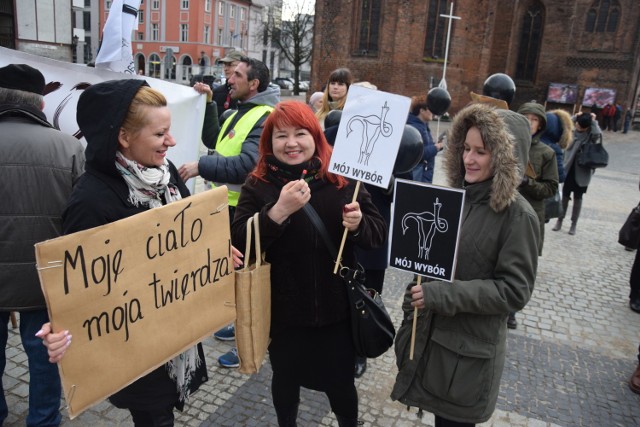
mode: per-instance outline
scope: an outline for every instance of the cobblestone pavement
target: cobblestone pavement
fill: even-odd
[[[597,171],[585,196],[583,210],[575,237],[567,234],[568,225],[559,232],[551,231],[551,223],[546,226],[544,255],[540,260],[536,288],[530,303],[518,315],[519,329],[509,332],[507,359],[497,409],[492,418],[481,426],[640,426],[640,397],[630,392],[626,383],[637,362],[636,355],[640,337],[640,316],[628,308],[628,277],[635,253],[626,251],[617,242],[617,231],[639,198],[640,131],[624,135],[605,132],[605,143],[611,157],[609,167]],[[249,377],[217,366],[216,359],[232,346],[209,338],[204,343],[210,379],[191,399],[185,411],[176,415],[176,426],[276,426],[276,420],[270,397],[270,367],[267,362],[260,373]],[[369,361],[369,368],[363,378],[356,380],[360,401],[360,417],[365,426],[433,426],[433,417],[426,413],[422,419],[389,397],[397,370],[393,354],[390,350],[380,358]],[[28,394],[28,369],[17,331],[10,331],[5,374],[3,380],[10,413],[5,426],[25,425]],[[103,402],[70,421],[64,412],[63,426],[132,426],[128,413]],[[335,426],[336,422],[324,394],[303,390],[298,420],[300,426]],[[384,299],[395,322],[399,324],[400,304],[404,287],[411,277],[406,273],[390,269],[385,283]],[[436,170],[435,183],[444,183],[441,170]]]

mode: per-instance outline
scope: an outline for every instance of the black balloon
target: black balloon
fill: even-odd
[[[442,115],[446,113],[451,103],[451,97],[447,90],[439,87],[435,87],[428,91],[427,98],[427,105],[429,110],[435,115]]]
[[[229,110],[225,110],[220,117],[220,118],[219,122],[221,126],[222,124],[229,116],[237,111],[238,110],[232,109],[227,109]]]
[[[512,79],[507,75],[503,73],[497,73],[488,77],[485,81],[483,87],[483,95],[506,101],[508,105],[511,104],[515,94],[516,87]]]
[[[342,111],[343,110],[331,110],[327,115],[325,118],[325,129],[334,126],[339,125],[341,119]]]
[[[413,170],[423,158],[423,143],[421,135],[417,129],[409,125],[405,125],[400,144],[397,157],[394,165],[393,172],[395,174],[402,174],[407,173]]]

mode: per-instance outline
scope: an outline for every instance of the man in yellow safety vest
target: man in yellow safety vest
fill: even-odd
[[[206,83],[197,83],[194,87],[198,92],[207,94],[207,102],[204,125],[202,132],[202,141],[208,148],[215,150],[211,154],[202,156],[199,161],[183,164],[179,170],[181,177],[185,180],[199,175],[206,180],[228,186],[229,192],[230,219],[232,219],[239,195],[240,188],[249,173],[254,169],[258,155],[258,148],[263,122],[279,100],[279,89],[269,87],[269,69],[260,61],[246,57],[242,57],[229,80],[231,98],[239,101],[237,111],[232,114],[220,125],[218,118],[216,102],[212,102],[212,90]]]

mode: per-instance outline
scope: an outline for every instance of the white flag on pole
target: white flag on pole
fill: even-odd
[[[129,74],[135,74],[135,68],[132,54],[131,41],[131,34],[138,21],[137,16],[141,0],[113,0],[108,17],[103,30],[103,36],[101,45],[96,60],[96,67]]]

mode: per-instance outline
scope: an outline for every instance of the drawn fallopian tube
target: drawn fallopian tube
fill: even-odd
[[[389,109],[386,101],[381,108],[381,116],[371,115],[365,116],[355,115],[347,122],[347,137],[354,131],[354,124],[358,122],[361,126],[361,134],[360,153],[358,163],[368,165],[369,159],[374,149],[376,142],[380,136],[389,137],[393,132],[393,128],[391,124],[385,120]]]
[[[440,218],[440,212],[442,205],[437,197],[434,204],[433,212],[426,211],[418,213],[414,212],[410,212],[405,214],[402,219],[402,229],[404,236],[409,228],[409,221],[414,219],[417,225],[418,239],[418,257],[428,260],[433,238],[436,232],[445,233],[448,229],[448,223],[445,218]]]

